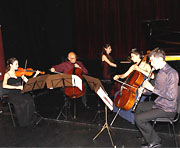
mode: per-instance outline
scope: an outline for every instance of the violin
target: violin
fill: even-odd
[[[36,70],[34,70],[31,68],[24,69],[24,68],[19,67],[17,71],[15,71],[16,76],[19,77],[23,76],[24,75],[28,76],[32,76],[35,71],[36,73]],[[40,72],[41,74],[45,74],[45,72],[41,71]]]

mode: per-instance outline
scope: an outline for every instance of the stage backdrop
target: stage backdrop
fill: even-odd
[[[144,36],[143,23],[144,20],[165,19],[169,19],[170,26],[172,27],[172,30],[179,30],[180,26],[180,21],[179,17],[180,9],[180,0],[75,0],[75,10],[76,32],[76,47],[77,51],[81,57],[88,58],[98,58],[100,52],[104,43],[110,43],[113,49],[112,54],[114,58],[120,58],[124,59],[127,58],[128,52],[131,48],[136,48],[147,51],[146,40]]]
[[[4,79],[3,78],[5,71],[5,60],[4,55],[3,42],[2,38],[1,25],[0,26],[0,81]]]
[[[143,50],[147,50],[142,23],[144,20],[155,19],[164,19],[168,18],[171,26],[173,30],[178,30],[180,26],[180,21],[179,17],[180,11],[180,0],[17,0],[13,1],[3,0],[0,6],[0,23],[2,26],[2,34],[4,51],[6,60],[10,57],[16,57],[19,61],[21,67],[24,67],[24,63],[28,58],[28,67],[32,67],[33,69],[48,70],[52,65],[57,64],[63,61],[70,50],[76,51],[80,59],[85,60],[98,59],[100,60],[99,56],[103,43],[110,43],[112,46],[112,55],[114,59],[126,59],[129,51],[132,48],[137,48]]]

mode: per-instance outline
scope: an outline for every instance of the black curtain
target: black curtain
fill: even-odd
[[[23,67],[26,59],[28,60],[28,67],[31,66],[37,69],[49,69],[52,65],[57,64],[64,60],[68,51],[69,50],[73,49],[73,21],[73,0],[26,0],[17,0],[13,1],[11,0],[1,1],[0,10],[1,14],[0,23],[2,25],[2,29],[3,41],[6,61],[10,57],[16,57],[19,61],[21,66]]]
[[[180,21],[179,17],[180,9],[180,0],[75,0],[75,9],[76,31],[76,48],[81,57],[88,58],[92,58],[97,59],[102,49],[103,44],[107,43],[111,44],[113,49],[112,54],[113,58],[127,59],[128,53],[132,48],[136,48],[143,51],[147,51],[147,43],[144,35],[145,33],[143,29],[143,20],[168,19],[172,30],[180,30]]]
[[[75,51],[81,59],[99,59],[100,52],[104,43],[110,43],[113,49],[112,53],[113,59],[126,59],[129,51],[132,48],[137,48],[146,51],[147,47],[146,40],[144,36],[144,31],[142,25],[142,21],[152,19],[164,19],[168,18],[171,26],[173,30],[179,30],[180,22],[179,16],[180,6],[180,0],[29,0],[3,0],[0,5],[0,23],[2,27],[3,42],[5,55],[5,59],[12,57],[18,58],[21,66],[23,67],[26,59],[28,59],[28,67],[32,67],[38,69],[48,69],[53,65],[59,63],[65,59],[68,52],[71,50]]]

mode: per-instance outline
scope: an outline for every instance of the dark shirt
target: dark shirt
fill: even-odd
[[[178,87],[179,77],[177,71],[171,67],[167,64],[161,69],[160,69],[156,77],[155,84],[154,88],[153,93],[158,95],[158,96],[154,102],[155,102],[155,106],[154,104],[153,108],[159,108],[167,112],[176,112],[177,104],[178,91]]]
[[[68,74],[68,72],[74,68],[74,64],[69,61],[65,62],[60,63],[62,64],[55,65],[54,64],[53,69],[54,67],[57,72],[61,72],[67,74]],[[83,74],[88,74],[88,71],[87,70],[82,63],[83,62],[77,61],[75,62],[81,67]]]

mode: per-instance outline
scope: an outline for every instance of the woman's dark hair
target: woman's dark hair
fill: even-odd
[[[141,53],[135,48],[131,50],[130,53],[131,54],[132,53],[136,55],[139,55],[141,59],[142,54],[141,56]]]
[[[13,57],[11,59],[10,57],[7,61],[6,66],[6,71],[7,73],[10,69],[10,64],[11,64],[15,63],[13,62],[18,60],[17,59]]]
[[[112,45],[108,44],[105,44],[103,47],[101,54],[101,58],[104,54],[111,62],[114,62],[113,58],[109,55],[106,53],[105,48],[107,48]]]
[[[142,54],[135,48],[134,48],[129,52],[128,59],[127,57],[128,61],[131,61],[131,53],[136,54],[134,55],[139,55],[140,57],[141,58],[142,58]]]

